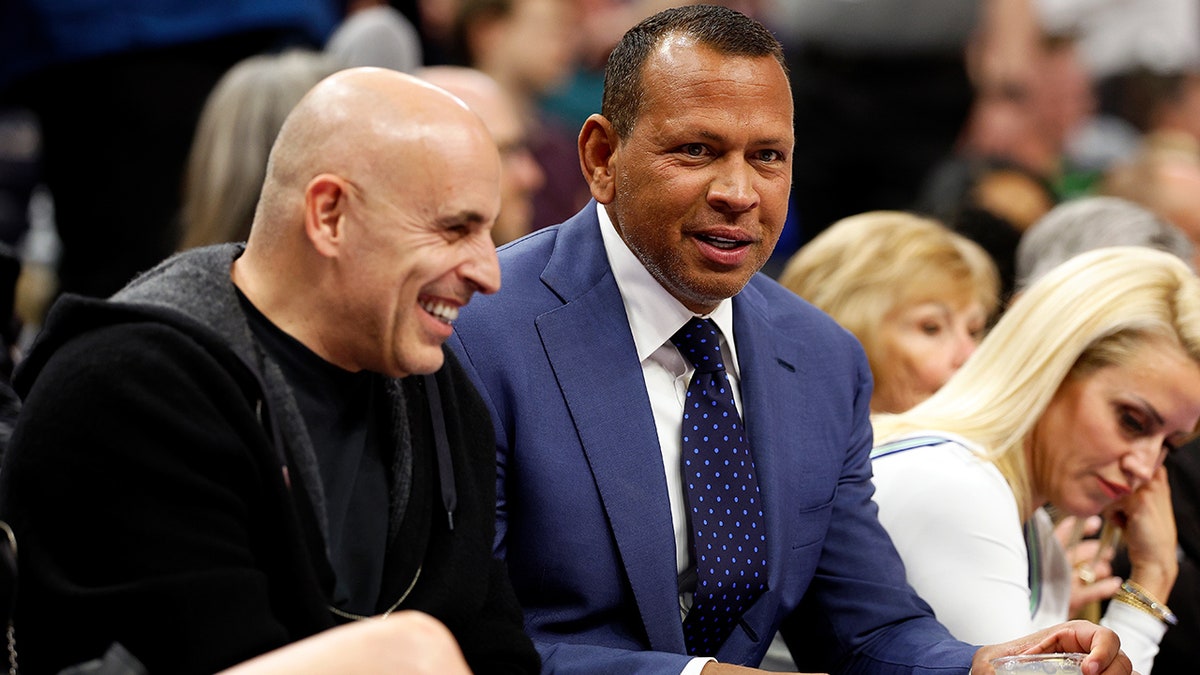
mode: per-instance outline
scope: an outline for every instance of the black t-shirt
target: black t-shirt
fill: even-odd
[[[366,371],[349,372],[325,360],[269,321],[238,291],[252,331],[280,367],[289,384],[305,423],[319,466],[326,507],[328,555],[336,576],[334,606],[344,611],[367,616],[375,614],[381,586],[388,527],[389,499],[387,471],[388,451],[381,446],[382,424],[388,417],[381,408],[384,398],[382,377]]]

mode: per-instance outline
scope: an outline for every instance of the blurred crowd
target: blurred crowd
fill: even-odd
[[[105,297],[173,250],[245,238],[269,148],[283,117],[311,84],[339,68],[372,64],[407,72],[446,65],[478,71],[471,91],[490,90],[472,102],[496,135],[505,156],[505,214],[496,233],[497,245],[571,216],[589,197],[576,160],[576,130],[599,107],[604,59],[619,36],[639,19],[679,2],[670,0],[229,0],[213,3],[55,3],[15,0],[0,11],[0,239],[21,268],[14,307],[29,340],[54,296],[64,291]],[[909,210],[934,218],[982,245],[999,267],[1002,300],[1014,290],[1014,254],[1021,233],[1059,202],[1085,194],[1114,195],[1145,205],[1196,238],[1200,232],[1200,10],[1192,0],[872,0],[727,0],[722,3],[764,21],[784,43],[791,72],[797,136],[789,224],[766,271],[775,276],[792,253],[838,219],[873,210]],[[434,81],[465,83],[469,76],[433,70]]]
[[[761,20],[784,43],[791,80],[796,134],[788,224],[764,271],[838,320],[863,343],[876,381],[872,413],[903,413],[932,395],[967,361],[984,335],[1029,283],[1069,256],[1102,246],[1135,245],[1167,250],[1194,268],[1200,261],[1200,1],[1180,0],[714,0]],[[287,113],[316,82],[343,67],[376,66],[411,73],[458,96],[482,118],[502,157],[501,212],[492,235],[497,246],[571,217],[591,199],[576,147],[580,126],[600,108],[605,58],[627,28],[680,0],[115,0],[107,2],[8,0],[0,7],[0,313],[0,372],[8,376],[60,293],[107,297],[176,250],[246,239],[265,174],[268,153]],[[1155,673],[1194,658],[1197,632],[1168,634]],[[1195,484],[1178,477],[1195,474],[1194,460],[1172,455],[1175,509],[1194,509]],[[1195,578],[1191,562],[1168,604],[1195,617]],[[1194,546],[1192,527],[1180,522],[1181,547]]]

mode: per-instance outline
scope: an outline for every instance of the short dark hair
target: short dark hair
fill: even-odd
[[[782,45],[768,29],[756,20],[729,8],[711,5],[690,5],[665,10],[644,20],[626,32],[609,56],[606,67],[601,113],[611,122],[619,138],[625,139],[632,130],[640,112],[643,101],[643,68],[653,49],[668,35],[688,36],[721,54],[750,57],[773,56],[787,72]]]

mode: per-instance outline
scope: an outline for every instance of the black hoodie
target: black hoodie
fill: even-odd
[[[145,273],[108,301],[66,296],[56,303],[33,350],[15,374],[15,384],[25,403],[0,475],[0,517],[11,524],[17,536],[20,574],[15,624],[22,673],[47,673],[101,655],[112,642],[120,642],[153,673],[210,673],[345,621],[328,608],[335,579],[326,555],[324,497],[314,455],[289,386],[250,331],[228,271],[243,248],[227,244],[180,254]],[[538,672],[538,658],[521,627],[521,617],[502,563],[494,559],[495,446],[487,410],[448,349],[445,366],[434,376],[388,380],[394,444],[413,448],[394,464],[389,482],[393,515],[403,514],[390,530],[379,610],[420,609],[442,620],[454,633],[475,673]],[[435,440],[443,423],[449,452],[439,463]],[[433,402],[426,394],[431,385],[441,393]],[[430,404],[443,417],[436,425]],[[454,478],[442,486],[439,473]]]

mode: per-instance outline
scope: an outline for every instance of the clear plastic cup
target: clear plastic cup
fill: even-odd
[[[990,661],[998,675],[1020,674],[1053,675],[1081,675],[1082,671],[1081,667],[1086,654],[1078,653],[1054,653],[1050,654],[1030,654],[1002,657]]]

